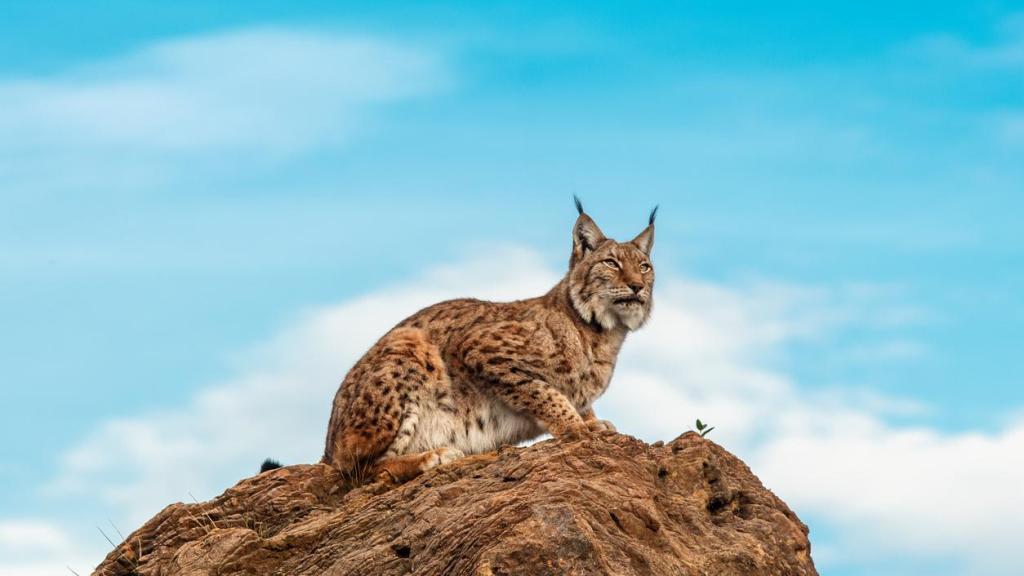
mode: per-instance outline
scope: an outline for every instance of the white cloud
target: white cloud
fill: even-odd
[[[995,434],[938,432],[929,428],[887,425],[884,415],[924,409],[912,401],[894,400],[868,392],[811,392],[795,385],[775,361],[794,340],[821,338],[864,312],[864,300],[849,301],[828,291],[765,284],[729,287],[673,277],[662,272],[652,323],[627,341],[612,386],[597,408],[623,431],[651,440],[673,438],[699,417],[717,426],[712,437],[747,460],[764,481],[803,515],[811,515],[840,530],[841,541],[825,541],[828,555],[818,560],[838,566],[852,558],[927,558],[941,552],[991,574],[1019,572],[1024,562],[1009,553],[1014,535],[1024,532],[1024,498],[1015,487],[1024,484],[1024,427],[1016,423]],[[60,473],[50,488],[58,493],[95,496],[114,509],[121,524],[134,526],[170,502],[186,499],[189,490],[201,499],[216,494],[255,469],[265,455],[292,463],[318,460],[332,397],[344,372],[372,341],[399,319],[428,303],[459,295],[504,299],[540,294],[552,285],[558,275],[531,252],[508,248],[429,272],[419,279],[306,314],[274,338],[235,359],[240,369],[236,377],[208,388],[182,407],[106,422],[63,456]]]
[[[0,519],[0,576],[36,576],[60,574],[70,574],[67,569],[69,565],[82,573],[95,564],[100,556],[97,551],[89,552],[78,549],[64,528],[49,521],[31,518],[19,518],[17,519]]]
[[[462,265],[438,268],[406,286],[384,290],[334,306],[313,311],[269,342],[239,356],[234,360],[245,367],[237,377],[202,391],[184,408],[106,422],[62,457],[60,476],[47,488],[56,494],[95,495],[122,513],[123,524],[138,525],[168,503],[185,499],[189,490],[198,498],[209,498],[256,469],[264,457],[273,456],[287,462],[306,462],[319,460],[332,397],[345,371],[373,341],[405,316],[430,303],[470,293],[484,298],[505,299],[546,291],[557,279],[532,253],[515,249],[506,249]]]
[[[41,576],[70,575],[74,574],[68,569],[74,569],[76,574],[85,575],[89,571],[81,568],[95,563],[90,556],[86,558],[76,558],[65,561],[57,560],[28,561],[15,563],[7,562],[0,564],[0,576]]]
[[[59,528],[47,522],[33,519],[7,519],[0,521],[0,550],[9,553],[14,550],[27,550],[44,551],[65,548],[69,542],[66,534]]]
[[[127,56],[90,64],[50,77],[0,80],[0,154],[6,158],[0,177],[16,183],[56,172],[68,181],[88,177],[111,188],[126,180],[170,177],[166,165],[187,159],[189,170],[244,166],[253,169],[264,163],[285,160],[315,147],[345,142],[366,120],[372,105],[420,95],[443,87],[448,77],[441,55],[421,47],[370,37],[333,34],[320,31],[279,29],[250,29],[162,42],[144,47]]]
[[[949,34],[936,34],[919,39],[909,45],[909,53],[920,54],[940,60],[945,64],[954,64],[979,69],[1008,70],[1019,70],[1024,64],[1024,11],[1003,18],[995,27],[992,41],[978,42]]]
[[[799,509],[826,517],[841,527],[850,554],[930,556],[947,555],[967,562],[971,573],[1020,573],[1024,564],[1015,547],[1024,528],[1024,493],[1018,487],[1024,484],[1024,421],[995,434],[976,433],[942,434],[927,428],[893,428],[863,415],[849,415],[844,419],[805,430],[797,428],[784,431],[764,443],[751,465]],[[852,417],[859,418],[855,426],[845,424]]]
[[[893,361],[918,359],[927,353],[926,348],[919,342],[903,339],[894,339],[876,342],[872,344],[853,347],[849,350],[849,356],[864,361]]]
[[[1024,143],[1024,111],[1016,110],[998,114],[996,119],[997,129],[997,135],[1007,144],[1016,146]]]

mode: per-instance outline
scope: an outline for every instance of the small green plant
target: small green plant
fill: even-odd
[[[710,426],[704,423],[698,418],[695,423],[697,431],[702,438],[711,432],[714,428],[714,426]]]

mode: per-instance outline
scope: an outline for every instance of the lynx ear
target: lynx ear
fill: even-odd
[[[590,252],[607,239],[597,225],[588,215],[584,213],[582,205],[579,199],[574,196],[574,199],[579,215],[573,229],[573,248],[572,257],[570,261],[570,267],[580,260],[589,252]]]
[[[654,224],[658,206],[656,206],[651,212],[649,218],[649,225],[635,238],[631,242],[647,255],[650,255],[651,249],[653,248],[654,238]]]
[[[594,249],[606,239],[603,233],[594,221],[587,214],[581,214],[578,218],[574,227],[573,234],[574,250],[577,246],[582,249],[584,253]]]

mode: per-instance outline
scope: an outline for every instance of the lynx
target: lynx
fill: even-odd
[[[379,478],[399,482],[468,454],[480,453],[533,438],[547,432],[559,439],[576,439],[614,426],[595,417],[592,404],[608,387],[625,334],[642,326],[650,314],[655,273],[650,259],[657,207],[651,212],[647,227],[631,241],[622,243],[607,238],[575,198],[578,217],[572,230],[572,250],[567,273],[548,293],[540,297],[503,303],[461,298],[432,305],[404,320],[377,341],[347,373],[333,401],[323,461],[345,472],[366,465]]]

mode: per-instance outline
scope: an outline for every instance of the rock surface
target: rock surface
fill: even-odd
[[[610,433],[577,442],[545,441],[526,448],[505,447],[498,452],[461,459],[398,487],[373,484],[345,492],[340,473],[324,465],[294,465],[245,479],[208,503],[170,505],[112,551],[94,575],[401,575],[560,575],[571,574],[646,575],[814,575],[807,529],[786,504],[765,488],[744,463],[712,442],[690,432],[667,444],[648,445],[628,436]]]

